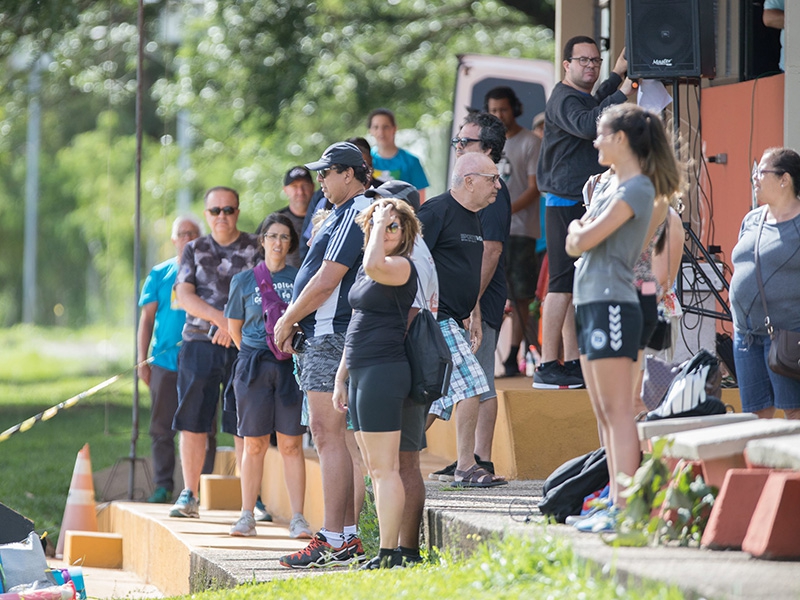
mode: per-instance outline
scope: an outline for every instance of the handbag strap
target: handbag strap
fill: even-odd
[[[764,205],[762,213],[762,217],[759,223],[758,231],[754,251],[754,262],[756,279],[765,316],[765,324],[768,334],[772,338],[774,330],[769,317],[768,314],[760,266],[759,249],[760,241],[764,224],[766,220],[768,207]]]
[[[409,325],[408,315],[407,313],[404,319],[402,310],[400,306],[397,291],[398,286],[394,286],[394,296],[400,317],[404,324],[404,338],[408,331]],[[418,271],[415,266],[412,259],[406,256],[405,258],[408,260],[411,268],[414,272],[416,276],[418,287],[417,293],[421,290],[421,282]],[[426,308],[426,304],[423,293],[420,311],[425,310]]]

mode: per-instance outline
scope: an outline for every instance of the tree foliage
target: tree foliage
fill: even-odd
[[[477,53],[552,59],[552,31],[531,22],[531,15],[547,19],[552,1],[529,2],[525,14],[498,0],[316,0],[257,0],[186,2],[167,0],[146,4],[146,30],[143,192],[144,270],[169,254],[168,225],[174,215],[178,189],[185,185],[198,200],[206,187],[222,184],[238,187],[243,197],[242,229],[253,229],[265,214],[287,203],[281,192],[282,175],[291,165],[314,160],[329,143],[366,132],[365,114],[378,105],[394,109],[401,129],[410,130],[429,155],[443,152],[450,123],[458,53]],[[24,0],[19,14],[7,9],[10,2],[0,2],[0,56],[28,54],[22,68],[4,70],[0,99],[0,163],[10,168],[0,170],[0,216],[0,251],[13,259],[0,265],[0,322],[12,323],[19,319],[25,156],[29,58],[47,52],[41,95],[43,121],[40,229],[40,284],[39,321],[54,322],[53,304],[65,305],[64,322],[77,324],[94,320],[129,320],[131,302],[134,187],[134,100],[136,88],[136,1]],[[193,140],[190,169],[177,169],[176,121],[179,110],[189,113]]]

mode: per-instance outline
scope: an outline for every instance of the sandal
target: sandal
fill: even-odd
[[[486,488],[498,486],[507,484],[508,482],[501,478],[497,478],[493,475],[478,465],[476,464],[466,471],[460,471],[456,469],[455,474],[455,479],[451,484],[452,487]]]

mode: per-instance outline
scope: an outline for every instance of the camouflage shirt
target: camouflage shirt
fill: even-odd
[[[227,303],[231,278],[237,273],[253,268],[258,261],[258,237],[253,234],[241,232],[238,238],[227,246],[220,245],[209,235],[203,236],[187,244],[184,250],[176,283],[189,283],[195,286],[195,290],[198,297],[215,308],[222,311]],[[182,337],[184,341],[208,340],[207,334],[211,323],[187,312]]]

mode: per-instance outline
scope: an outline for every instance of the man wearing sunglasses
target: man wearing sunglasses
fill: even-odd
[[[546,105],[544,135],[536,175],[539,188],[545,195],[546,210],[545,229],[549,271],[548,291],[542,309],[542,362],[534,374],[533,387],[539,389],[572,389],[584,387],[580,364],[572,301],[575,258],[569,257],[564,249],[568,224],[584,214],[582,190],[588,178],[604,169],[598,164],[598,154],[593,145],[599,115],[606,107],[625,102],[634,90],[632,81],[626,77],[627,65],[623,49],[609,77],[591,94],[599,77],[602,60],[596,41],[586,36],[577,36],[568,40],[564,48],[562,66],[565,72],[563,80],[555,85]],[[558,362],[562,345],[564,363]]]
[[[237,191],[220,185],[209,190],[205,194],[205,217],[211,233],[187,244],[183,252],[175,287],[178,304],[187,312],[178,363],[178,408],[175,414],[173,427],[180,432],[180,450],[184,489],[169,513],[171,517],[199,517],[197,494],[204,460],[207,434],[212,431],[220,395],[224,392],[222,431],[236,435],[235,399],[227,388],[236,354],[223,312],[228,297],[230,282],[234,274],[254,267],[257,261],[258,237],[238,230],[239,198]],[[241,457],[242,439],[234,436],[237,458]]]
[[[352,311],[347,297],[363,258],[363,232],[354,221],[356,215],[371,203],[363,194],[369,181],[369,171],[360,149],[350,142],[339,142],[328,147],[318,161],[304,165],[315,172],[324,194],[335,207],[317,233],[296,277],[292,302],[274,328],[275,341],[284,351],[291,352],[295,324],[299,324],[306,338],[297,356],[300,386],[307,395],[310,415],[310,427],[319,456],[322,473],[324,511],[323,526],[304,550],[280,558],[280,564],[290,568],[328,567],[363,561],[365,557],[361,541],[357,538],[352,459],[345,441],[346,416],[334,409],[332,401],[335,378],[344,347],[344,338]]]

